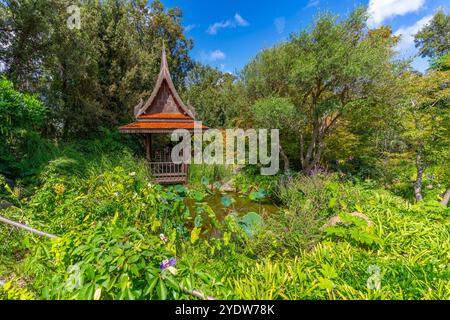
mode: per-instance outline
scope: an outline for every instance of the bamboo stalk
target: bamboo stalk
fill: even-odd
[[[58,236],[52,234],[46,233],[42,231],[36,229],[17,222],[8,219],[1,216],[0,217],[0,222],[3,222],[9,225],[11,225],[18,228],[23,229],[30,232],[49,238],[58,238]]]

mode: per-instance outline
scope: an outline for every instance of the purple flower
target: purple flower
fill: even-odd
[[[164,259],[160,266],[160,269],[163,270],[164,270],[170,266],[169,264],[169,260],[166,259],[165,261]]]
[[[175,258],[171,258],[169,259],[163,260],[160,266],[160,269],[163,270],[164,270],[170,267],[175,265],[176,263],[176,262]]]

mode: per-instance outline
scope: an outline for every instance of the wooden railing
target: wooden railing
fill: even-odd
[[[179,164],[171,162],[150,162],[150,167],[151,173],[154,178],[156,182],[163,183],[185,183],[187,178],[187,173],[188,169],[187,164]]]
[[[155,150],[153,154],[152,155],[151,160],[154,162],[171,162],[171,149],[169,148],[165,148],[163,149]]]

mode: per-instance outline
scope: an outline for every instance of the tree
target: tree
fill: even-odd
[[[444,55],[436,58],[431,62],[431,70],[445,72],[450,72],[450,52]],[[448,185],[447,190],[442,194],[442,198],[441,205],[447,206],[450,200],[450,181],[447,181]],[[449,148],[446,148],[446,154],[445,151],[441,157],[442,161],[444,167],[448,167],[448,162],[450,159],[450,152]],[[450,172],[448,172],[448,176],[450,180]],[[448,78],[447,80],[447,88],[448,86]]]
[[[20,93],[14,89],[12,83],[4,78],[0,78],[0,132],[2,139],[0,139],[0,174],[10,177],[17,177],[25,171],[30,171],[29,165],[34,165],[28,161],[32,156],[30,153],[35,146],[33,145],[39,136],[37,132],[43,124],[45,119],[46,111],[41,102],[34,96]]]
[[[447,62],[450,61],[450,53],[437,57],[436,57],[431,61],[430,66],[430,70],[445,71],[446,71],[450,70],[450,64]]]
[[[284,164],[284,171],[287,172],[290,166],[289,159],[284,150],[283,146],[283,141],[286,141],[295,127],[295,124],[298,120],[295,111],[295,106],[287,98],[273,97],[266,98],[262,98],[255,103],[252,108],[255,121],[254,125],[259,128],[270,129],[275,128],[280,130],[280,144],[279,148]]]
[[[187,54],[192,47],[192,40],[186,38],[181,24],[182,14],[178,8],[165,9],[161,2],[154,0],[149,7],[146,0],[71,1],[67,0],[8,0],[0,3],[0,47],[2,51],[0,61],[4,66],[4,73],[11,79],[16,87],[26,91],[39,93],[48,107],[54,130],[66,137],[73,135],[88,134],[102,126],[115,127],[130,120],[133,108],[139,101],[150,93],[159,70],[159,60],[163,38],[170,53],[171,72],[176,85],[181,86],[187,73],[193,64]],[[79,6],[81,15],[81,29],[69,29],[66,22],[69,16],[66,10],[72,4]]]
[[[419,54],[423,57],[435,58],[450,53],[450,14],[446,14],[443,9],[440,9],[433,17],[429,24],[422,28],[415,36],[415,45],[419,50]]]
[[[415,194],[417,202],[422,199],[422,191],[421,182],[423,173],[427,166],[440,161],[444,166],[448,166],[450,159],[450,154],[447,147],[450,143],[449,103],[450,99],[449,83],[450,73],[450,14],[445,14],[444,10],[440,9],[433,17],[430,23],[420,30],[415,36],[415,44],[419,49],[419,54],[423,57],[427,57],[431,58],[429,74],[415,79],[416,93],[411,100],[412,111],[415,117],[414,122],[418,131],[424,136],[416,146],[415,150],[416,154],[416,159],[417,177],[415,183]],[[442,198],[442,204],[447,205],[450,199],[450,187],[448,187]],[[432,131],[426,131],[427,126],[433,124]]]
[[[44,18],[54,13],[54,7],[50,1],[37,1],[25,0],[21,1],[11,0],[0,1],[0,61],[6,69],[4,72],[13,82],[18,89],[33,92],[36,86],[42,71],[42,59],[47,53],[51,44],[50,33],[51,28],[49,19]]]
[[[221,128],[234,124],[240,125],[240,119],[244,119],[248,104],[243,86],[233,74],[228,73],[224,73],[217,69],[196,62],[194,67],[188,74],[186,80],[186,89],[183,93],[184,100],[196,109],[196,117],[210,127]]]
[[[403,111],[402,123],[404,131],[403,135],[410,150],[415,154],[416,178],[414,185],[414,190],[416,201],[420,201],[423,199],[422,190],[422,181],[425,170],[433,164],[441,164],[447,167],[450,160],[449,156],[448,147],[450,143],[450,71],[437,71],[433,70],[424,76],[414,73],[409,73],[405,75],[404,82],[406,94],[406,98]]]
[[[298,124],[299,154],[302,170],[307,173],[320,162],[325,146],[325,138],[332,133],[342,117],[361,106],[373,104],[380,92],[377,88],[384,79],[389,78],[393,71],[391,60],[394,54],[393,47],[396,39],[383,32],[368,33],[365,26],[367,16],[364,8],[359,8],[343,21],[328,13],[319,15],[310,29],[292,35],[290,41],[279,46],[262,52],[245,68],[243,78],[248,88],[249,95],[255,98],[276,95],[290,98],[302,120]]]

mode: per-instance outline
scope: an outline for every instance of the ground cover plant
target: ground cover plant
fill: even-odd
[[[288,185],[279,186],[279,212],[263,219],[253,233],[248,233],[243,218],[248,212],[231,212],[221,221],[196,192],[211,192],[206,185],[203,189],[178,186],[165,188],[151,183],[137,173],[141,164],[136,160],[121,160],[128,170],[103,155],[104,166],[87,174],[75,169],[101,160],[95,158],[82,165],[66,158],[52,160],[43,171],[40,187],[27,199],[17,200],[19,204],[2,211],[3,215],[62,237],[50,240],[22,231],[12,231],[10,227],[2,224],[2,278],[8,285],[3,288],[3,298],[22,297],[44,299],[163,299],[194,298],[185,291],[197,289],[215,298],[255,299],[447,299],[449,290],[449,210],[432,201],[413,204],[383,189],[374,189],[372,185],[344,180],[333,174],[293,178]],[[342,223],[326,226],[331,216],[339,216]],[[183,200],[193,197],[196,202],[195,208],[189,208]],[[354,211],[362,212],[369,220],[350,215]],[[379,281],[379,288],[369,285],[370,281]],[[173,261],[173,265],[164,265],[164,260]],[[224,199],[222,206],[233,206]]]

